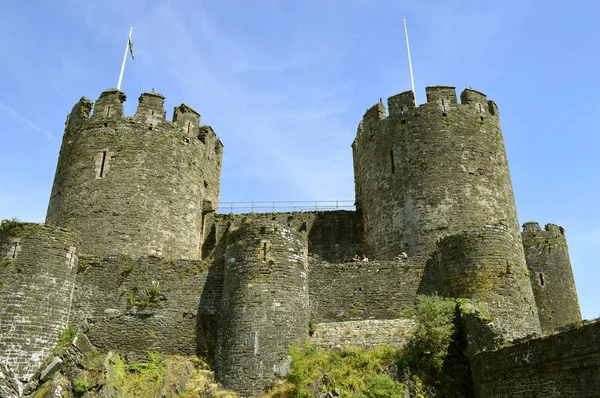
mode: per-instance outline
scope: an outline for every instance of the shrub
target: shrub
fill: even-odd
[[[62,331],[58,338],[58,342],[63,345],[71,343],[75,337],[77,332],[77,327],[74,325],[71,326]]]
[[[292,359],[291,367],[286,380],[292,384],[290,396],[297,397],[305,397],[315,393],[317,388],[322,394],[338,387],[342,392],[343,397],[395,397],[395,391],[402,391],[403,385],[392,380],[386,373],[389,366],[399,358],[399,351],[389,346],[383,346],[373,349],[351,349],[343,351],[331,351],[323,349],[318,349],[315,345],[307,344],[301,347],[294,345],[290,352]],[[328,381],[324,385],[323,378],[326,373]]]
[[[452,336],[455,330],[455,326],[453,322],[455,314],[455,301],[436,296],[424,296],[422,295],[418,297],[418,305],[416,315],[418,325],[413,338],[409,345],[412,356],[417,359],[419,367],[425,370],[438,374],[442,368],[445,359],[447,355]]]

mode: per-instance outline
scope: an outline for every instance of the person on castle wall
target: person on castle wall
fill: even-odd
[[[352,259],[352,262],[360,262],[360,258],[357,253]]]
[[[363,254],[363,257],[361,261],[366,263],[370,261],[369,260],[366,256],[367,255]]]

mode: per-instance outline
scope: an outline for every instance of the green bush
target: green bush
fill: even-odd
[[[71,343],[75,337],[77,333],[77,327],[73,325],[62,331],[58,338],[58,340],[59,344],[63,345]]]
[[[392,380],[386,373],[390,365],[397,361],[400,355],[399,351],[389,346],[384,346],[370,350],[362,349],[351,349],[343,351],[331,351],[323,349],[319,349],[314,345],[306,343],[303,347],[293,346],[291,350],[292,362],[290,371],[287,377],[287,381],[292,384],[291,397],[308,397],[313,395],[315,387],[320,390],[320,395],[335,388],[339,388],[341,392],[341,397],[395,397],[398,391],[402,391],[403,385]],[[328,384],[323,384],[323,377],[326,373],[329,377]]]
[[[358,398],[402,398],[404,389],[403,385],[393,380],[386,374],[373,374],[367,380],[367,384],[364,390],[359,393]]]
[[[77,379],[74,384],[73,391],[78,395],[83,395],[90,388],[90,384],[88,382],[85,378],[81,379]]]
[[[439,374],[444,363],[455,329],[454,321],[456,304],[453,300],[435,296],[424,296],[422,295],[418,297],[418,303],[416,315],[418,323],[414,336],[409,345],[410,353],[413,358],[417,359],[419,367],[434,374]]]

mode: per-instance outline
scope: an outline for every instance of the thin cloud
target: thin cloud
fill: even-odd
[[[25,127],[25,129],[34,133],[40,134],[52,140],[56,139],[56,137],[48,131],[40,127],[30,120],[24,117],[17,111],[11,107],[0,101],[0,111],[6,114],[10,117],[20,125]]]

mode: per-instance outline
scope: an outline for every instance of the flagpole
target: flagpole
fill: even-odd
[[[412,65],[411,60],[409,43],[407,30],[406,21],[407,20],[403,19],[404,24],[404,28],[408,58],[408,62],[410,77],[411,89],[413,93],[415,104],[415,106],[417,102],[416,99],[416,92],[415,92],[413,76]]]
[[[120,90],[121,85],[124,72],[125,65],[127,57],[127,53],[129,48],[129,41],[131,38],[133,27],[131,27],[126,45],[124,56],[120,73],[117,88],[117,90]]]

